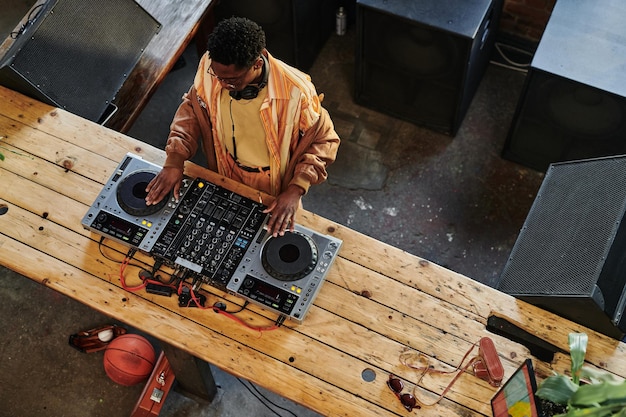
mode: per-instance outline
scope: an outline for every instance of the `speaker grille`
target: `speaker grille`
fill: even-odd
[[[109,0],[101,2],[78,0],[63,0],[53,4],[45,16],[40,17],[41,21],[33,33],[27,32],[23,35],[30,38],[15,55],[11,65],[56,105],[89,119],[96,120],[102,115],[137,62],[145,46],[159,29],[158,23],[132,0]]]
[[[499,289],[515,296],[534,295],[593,296],[597,290],[596,285],[622,220],[626,206],[626,157],[611,157],[551,165],[544,180],[502,274]],[[623,288],[611,288],[616,294],[606,294],[610,297],[619,297]]]

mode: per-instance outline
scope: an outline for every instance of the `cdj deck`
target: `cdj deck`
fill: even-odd
[[[330,236],[323,235],[297,224],[296,230],[274,238],[264,228],[269,215],[262,212],[266,206],[202,179],[185,178],[181,187],[181,198],[177,203],[171,195],[156,205],[145,206],[146,186],[160,171],[160,167],[130,153],[123,159],[83,218],[83,226],[96,233],[148,254],[170,266],[184,269],[185,275],[198,279],[207,284],[241,297],[301,323],[313,302],[343,241]]]

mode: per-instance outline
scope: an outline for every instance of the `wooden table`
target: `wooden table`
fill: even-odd
[[[592,364],[626,377],[626,345],[539,309],[444,268],[363,235],[304,210],[299,219],[303,225],[344,240],[342,248],[313,306],[301,326],[289,321],[275,331],[259,333],[211,311],[179,308],[175,297],[167,298],[142,292],[130,293],[120,288],[119,265],[104,258],[98,250],[99,236],[83,229],[81,219],[123,156],[130,151],[158,164],[165,160],[162,151],[103,127],[0,87],[0,150],[6,157],[0,166],[0,236],[0,264],[197,357],[328,416],[386,416],[409,415],[385,384],[390,372],[407,381],[407,391],[418,381],[419,373],[400,364],[399,355],[408,349],[425,353],[438,369],[454,369],[470,346],[482,336],[493,337],[508,378],[529,354],[527,347],[486,331],[487,319],[493,315],[505,318],[567,353],[567,333],[584,330],[590,337],[587,359]],[[466,372],[438,405],[420,410],[420,416],[491,416],[490,400],[497,389]],[[418,397],[427,402],[436,398],[451,378],[431,374],[423,379],[417,390]],[[191,164],[186,167],[189,176],[200,176],[246,195],[250,190]],[[276,316],[253,305],[237,316],[257,327],[272,324]],[[568,354],[557,352],[551,364],[533,358],[540,379],[554,370],[569,370]],[[223,299],[229,306],[242,305],[242,300],[206,286],[208,304]],[[107,240],[106,244],[122,258],[127,249]],[[365,370],[376,377],[372,382],[362,378]],[[138,256],[138,260],[149,262],[148,256]],[[128,271],[129,281],[137,273]]]
[[[214,3],[212,0],[158,1],[148,0],[138,0],[136,1],[162,25],[159,32],[146,47],[139,61],[120,89],[114,102],[118,107],[117,111],[105,125],[121,132],[127,132],[139,115],[153,94],[198,32],[205,35],[207,30],[202,25],[210,25],[210,11]]]

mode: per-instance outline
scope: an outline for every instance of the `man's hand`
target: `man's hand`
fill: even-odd
[[[263,213],[270,213],[270,217],[267,224],[267,228],[273,237],[283,236],[286,230],[293,232],[295,229],[296,213],[300,205],[300,200],[305,190],[295,185],[290,185],[287,190],[277,196],[273,203],[271,203]]]
[[[178,201],[180,197],[180,190],[183,177],[183,170],[178,168],[168,167],[164,167],[148,185],[146,188],[147,195],[145,199],[148,206],[151,205],[156,204],[162,200],[173,188],[176,201]]]

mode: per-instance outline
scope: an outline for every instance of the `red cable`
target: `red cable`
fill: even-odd
[[[146,285],[145,281],[142,281],[142,284],[134,287],[128,287],[125,282],[125,278],[124,273],[130,261],[130,257],[125,257],[123,261],[120,265],[120,282],[122,286],[122,288],[126,290],[126,291],[133,292],[137,291],[146,287]]]
[[[189,288],[191,299],[196,305],[198,308],[208,310],[206,309],[211,309],[215,312],[223,315],[233,320],[247,328],[253,330],[257,331],[261,333],[265,331],[277,330],[279,326],[275,324],[271,326],[266,327],[262,327],[252,326],[240,318],[231,313],[227,312],[216,307],[205,307],[200,304],[200,300],[197,298],[193,289]]]

